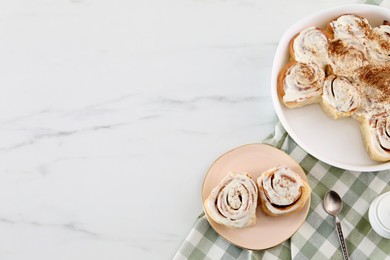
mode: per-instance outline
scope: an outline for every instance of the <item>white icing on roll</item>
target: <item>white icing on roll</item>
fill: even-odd
[[[378,27],[376,27],[372,30],[372,34],[370,35],[370,39],[367,43],[367,45],[368,53],[370,57],[374,62],[383,63],[390,62],[390,26],[388,25],[382,25]]]
[[[390,121],[389,123],[390,117],[386,114],[381,114],[372,117],[368,122],[369,132],[369,136],[370,140],[368,140],[369,145],[368,149],[370,149],[372,153],[375,153],[376,155],[386,159],[390,159]]]
[[[355,70],[365,65],[365,62],[367,54],[366,41],[367,43],[367,37],[371,32],[371,27],[366,18],[365,18],[350,14],[339,16],[335,21],[330,22],[330,26],[332,27],[334,35],[334,39],[330,45],[329,51],[330,63],[334,71],[337,75],[349,77],[353,76]]]
[[[367,66],[359,75],[358,81],[359,91],[362,95],[361,100],[361,109],[367,115],[366,118],[369,118],[380,114],[389,112],[390,102],[390,66]]]
[[[372,29],[366,18],[351,14],[344,14],[329,22],[325,33],[319,28],[311,27],[303,30],[293,37],[290,43],[290,49],[291,59],[278,76],[278,93],[282,102],[289,108],[301,107],[308,104],[319,103],[325,112],[334,119],[345,116],[351,116],[362,123],[364,141],[372,159],[379,161],[390,161],[388,154],[390,149],[390,133],[386,117],[377,116],[382,113],[390,115],[390,23],[386,21],[379,26]],[[321,68],[325,68],[327,75],[334,75],[330,81],[324,81],[325,73]],[[386,126],[377,127],[377,125],[384,125],[383,121],[386,121]],[[380,129],[378,134],[376,129]]]
[[[296,202],[300,200],[302,193],[302,188],[304,185],[302,180],[299,175],[298,175],[286,166],[279,166],[268,170],[259,177],[257,181],[258,182],[260,198],[263,204],[270,213],[277,215],[285,214],[292,212],[296,210],[302,206],[302,204]]]
[[[324,33],[319,29],[314,27],[310,27],[302,31],[298,34],[294,40],[293,45],[293,49],[296,61],[302,62],[304,63],[315,62],[323,66],[327,64],[328,54],[327,55],[328,44],[328,40]]]
[[[337,75],[346,77],[350,77],[356,74],[356,70],[364,66],[366,58],[365,51],[360,50],[352,45],[346,45],[343,41],[339,40],[335,40],[330,43],[329,48],[329,64],[331,65],[333,72]]]
[[[365,18],[350,14],[346,14],[339,17],[335,20],[330,23],[331,28],[332,27],[335,39],[349,39],[353,38],[358,39],[364,38],[366,36],[370,33],[371,27],[368,22],[366,18]]]
[[[353,111],[357,109],[359,105],[360,100],[358,91],[354,85],[350,81],[343,77],[338,77],[334,75],[331,75],[326,78],[324,85],[323,94],[322,98],[324,102],[325,102],[338,112],[344,113]]]
[[[257,187],[254,181],[250,178],[249,174],[243,173],[229,173],[229,175],[224,178],[218,186],[214,188],[205,203],[205,208],[210,217],[217,223],[236,228],[241,228],[255,223],[255,213],[257,205],[258,191]]]
[[[283,83],[284,92],[283,101],[286,102],[301,102],[306,100],[312,97],[322,95],[322,86],[324,81],[325,75],[324,71],[315,63],[303,63],[297,62],[288,69]]]

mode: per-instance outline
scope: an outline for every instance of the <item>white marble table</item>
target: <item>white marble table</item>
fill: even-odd
[[[203,177],[210,164],[222,153],[237,146],[260,141],[272,131],[275,119],[269,87],[272,60],[279,38],[291,24],[308,14],[337,4],[361,2],[350,0],[313,1],[307,0],[284,1],[226,0],[152,0],[148,1],[106,0],[2,0],[0,6],[0,259],[171,259],[202,210],[200,194]]]

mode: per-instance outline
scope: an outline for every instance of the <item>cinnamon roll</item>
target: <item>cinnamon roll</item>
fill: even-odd
[[[293,61],[288,63],[281,72],[278,78],[278,96],[287,107],[292,108],[300,107],[308,104],[317,103],[321,100],[322,89],[325,76],[325,72],[320,66],[315,63],[304,63]]]
[[[359,56],[362,54],[365,60],[367,55],[367,50],[366,46],[367,38],[371,33],[372,29],[366,18],[357,15],[349,14],[344,14],[331,21],[327,26],[327,30],[333,39],[338,41],[342,41],[346,48],[352,48],[360,52]],[[357,58],[355,56],[356,51],[347,53],[349,54],[342,56],[346,57],[347,56],[352,58],[351,61]],[[344,59],[341,63],[345,63]]]
[[[368,53],[371,59],[379,63],[390,63],[390,26],[386,22],[385,24],[374,28],[369,38],[368,45],[367,43]]]
[[[357,69],[361,68],[365,65],[366,57],[366,51],[359,48],[354,45],[347,45],[344,41],[340,40],[333,40],[329,45],[329,50],[328,48],[329,56],[329,64],[331,68],[331,73],[346,77],[352,77]]]
[[[319,28],[311,27],[302,31],[293,37],[290,43],[290,56],[292,60],[294,60],[305,63],[314,62],[322,66],[323,68],[327,64],[328,54],[327,52],[329,39],[326,32]]]
[[[279,216],[293,213],[303,208],[310,196],[311,190],[310,186],[296,173],[286,166],[281,165],[270,169],[262,173],[261,176],[256,180],[259,188],[259,195],[262,208],[265,213],[271,216]]]
[[[347,79],[343,77],[339,77],[335,75],[330,75],[325,79],[323,91],[322,99],[320,104],[323,109],[331,118],[336,119],[343,117],[351,116],[359,107],[360,99],[359,93],[357,88]]]
[[[366,149],[372,159],[378,161],[386,161],[390,160],[390,118],[389,114],[385,113],[381,113],[373,116],[369,118],[364,119],[361,124],[361,129]]]
[[[380,114],[385,111],[389,110],[390,102],[390,66],[366,66],[357,72],[358,82],[360,86],[361,97],[361,109],[366,113],[369,118],[371,115]]]
[[[372,159],[379,161],[390,161],[390,157],[386,154],[389,147],[387,139],[390,135],[387,127],[387,119],[390,114],[390,21],[384,21],[382,26],[372,27],[366,18],[353,14],[343,14],[328,22],[325,29],[313,27],[302,30],[291,39],[289,47],[290,61],[280,72],[277,83],[277,90],[280,101],[288,108],[300,107],[312,103],[319,103],[325,112],[333,119],[351,116],[361,124],[365,145]],[[385,120],[386,126],[381,126]],[[378,127],[379,133],[375,132]]]
[[[367,19],[363,17],[357,15],[351,14],[345,14],[336,18],[330,22],[327,26],[327,30],[330,34],[332,38],[337,39],[345,40],[346,39],[354,39],[358,40],[362,39],[367,36],[371,33],[371,27]]]
[[[258,193],[257,186],[248,173],[229,173],[229,175],[224,178],[217,187],[214,188],[209,196],[204,203],[204,206],[207,213],[214,221],[225,226],[235,228],[241,228],[256,224],[256,213]]]

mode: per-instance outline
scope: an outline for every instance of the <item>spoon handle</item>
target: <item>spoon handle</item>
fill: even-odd
[[[342,230],[341,225],[341,224],[338,218],[336,216],[336,225],[338,236],[340,243],[344,259],[345,260],[349,260],[349,255],[346,246],[345,241]]]

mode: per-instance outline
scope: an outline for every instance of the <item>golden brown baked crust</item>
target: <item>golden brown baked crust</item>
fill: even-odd
[[[291,106],[291,107],[287,104],[283,102],[283,97],[285,94],[283,85],[285,84],[283,83],[287,72],[289,68],[297,63],[296,61],[290,61],[287,65],[283,67],[283,68],[280,72],[278,76],[277,84],[277,88],[278,96],[281,102],[282,102],[288,107],[292,108],[295,106]]]
[[[295,56],[294,47],[293,47],[295,39],[297,38],[300,33],[298,33],[290,40],[289,45],[289,49],[290,61],[296,61]]]
[[[330,24],[329,22],[326,26],[326,29],[325,30],[328,34],[330,39],[334,39],[334,33],[333,29]],[[337,20],[338,19],[334,19],[330,22]]]

